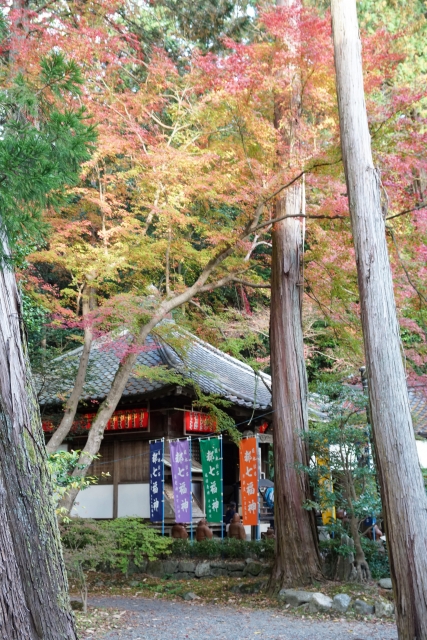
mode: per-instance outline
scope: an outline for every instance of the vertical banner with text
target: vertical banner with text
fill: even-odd
[[[164,518],[164,441],[150,442],[150,522],[162,522]]]
[[[191,502],[192,498],[191,491],[191,466],[190,447],[188,439],[184,440],[170,441],[170,452],[174,498],[175,520],[178,523],[190,523],[191,519],[192,507]]]
[[[222,522],[222,513],[223,509],[222,500],[222,466],[220,442],[219,438],[211,438],[207,439],[200,439],[200,450],[205,494],[206,514],[207,521],[214,523]]]
[[[258,525],[258,466],[257,443],[256,437],[243,438],[240,442],[240,476],[241,490],[242,512],[243,525]]]

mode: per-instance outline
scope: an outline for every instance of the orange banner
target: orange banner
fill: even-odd
[[[240,440],[240,476],[241,490],[242,512],[243,525],[258,525],[258,462],[257,441],[255,437],[251,437]]]

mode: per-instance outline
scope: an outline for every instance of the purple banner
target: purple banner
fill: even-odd
[[[174,497],[175,519],[176,523],[190,523],[192,510],[191,499],[191,477],[190,454],[189,440],[170,441],[170,452]]]
[[[164,518],[164,458],[163,454],[164,450],[164,441],[150,442],[150,520],[153,522],[163,522]]]

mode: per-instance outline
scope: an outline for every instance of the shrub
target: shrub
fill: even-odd
[[[87,575],[89,571],[95,570],[99,565],[109,563],[116,551],[116,542],[113,534],[107,529],[102,529],[96,521],[87,519],[73,518],[63,523],[61,527],[64,560],[69,578],[77,583],[81,594],[83,605],[83,613],[87,612]]]
[[[127,575],[131,559],[137,567],[140,567],[144,559],[155,560],[161,556],[169,555],[171,551],[172,539],[163,537],[140,519],[135,517],[126,517],[104,522],[100,525],[103,529],[113,533],[116,544],[116,548],[113,562],[113,566],[117,567]]]
[[[378,542],[373,541],[366,538],[362,538],[362,544],[367,562],[368,562],[371,572],[372,578],[376,580],[390,576],[390,569],[387,549],[385,545],[381,547],[379,546]]]
[[[173,540],[171,550],[173,557],[203,558],[210,559],[216,558],[243,559],[248,557],[252,557],[269,559],[274,557],[274,540],[248,541],[243,541],[235,539],[225,538],[222,540],[214,539],[191,543],[189,540]]]
[[[129,517],[108,521],[97,521],[81,518],[72,518],[62,524],[61,530],[65,556],[69,570],[77,563],[84,572],[104,565],[119,569],[126,575],[132,560],[136,566],[140,567],[144,559],[154,560],[161,556],[167,556],[170,552],[172,540],[161,536],[153,529],[146,524],[141,519]]]

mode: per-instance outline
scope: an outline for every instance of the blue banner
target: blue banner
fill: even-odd
[[[150,442],[150,522],[162,522],[164,518],[164,441]]]

